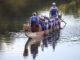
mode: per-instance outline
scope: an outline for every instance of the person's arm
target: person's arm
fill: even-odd
[[[61,22],[65,22],[63,23],[68,24],[62,19],[61,18]]]
[[[49,13],[49,17],[51,17],[51,9],[50,7]]]
[[[42,31],[41,25],[39,23],[39,31]]]
[[[57,7],[57,16],[59,14],[58,9]]]

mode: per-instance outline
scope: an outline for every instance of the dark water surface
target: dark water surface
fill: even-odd
[[[60,25],[64,28],[60,31],[58,31],[54,32],[54,34],[48,37],[41,38],[37,39],[29,40],[27,36],[25,36],[25,32],[22,29],[23,22],[24,24],[26,21],[19,20],[21,21],[19,21],[14,19],[16,19],[18,18],[13,19],[15,20],[16,21],[12,21],[13,23],[14,24],[10,24],[11,21],[5,21],[5,23],[2,19],[1,23],[2,22],[6,25],[1,24],[0,27],[1,28],[0,31],[1,29],[0,34],[0,60],[34,60],[32,59],[39,60],[80,60],[80,19],[79,10],[78,12],[79,8],[80,7],[76,7],[75,3],[73,2],[74,3],[72,6],[71,4],[73,3],[70,3],[70,6],[68,3],[68,6],[64,5],[66,8],[67,9],[68,7],[68,10],[65,10],[65,8],[62,8],[63,12],[63,18],[67,23],[66,27],[64,23],[63,23]],[[47,8],[40,10],[38,10],[40,16],[41,15],[47,15],[48,17],[49,11],[48,13],[48,8],[46,9]],[[71,8],[69,7],[74,6],[74,7],[72,10]],[[62,5],[63,6],[58,6],[60,7],[64,6]],[[8,30],[5,32],[3,31]],[[79,4],[77,5],[79,6]],[[73,10],[74,9],[74,12]]]

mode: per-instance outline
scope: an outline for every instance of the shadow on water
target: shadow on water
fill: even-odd
[[[58,41],[60,37],[60,30],[58,30],[48,36],[45,36],[41,38],[37,39],[29,39],[26,43],[23,55],[24,57],[28,57],[30,54],[31,53],[33,59],[34,59],[38,56],[39,50],[40,47],[42,49],[40,50],[44,53],[45,48],[48,48],[48,46],[51,46],[54,52]],[[30,52],[30,53],[29,54],[29,52]]]

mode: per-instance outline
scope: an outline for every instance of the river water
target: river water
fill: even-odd
[[[32,59],[37,60],[44,60],[42,59],[47,60],[80,60],[80,17],[76,17],[76,19],[73,14],[64,14],[63,12],[63,16],[62,16],[65,21],[67,22],[66,27],[65,25],[62,21],[61,25],[63,28],[62,30],[54,32],[54,34],[49,37],[42,38],[30,40],[28,38],[25,34],[26,33],[22,30],[21,30],[18,32],[11,32],[0,34],[0,60],[34,60]],[[42,10],[40,12],[39,10],[39,15],[40,15],[44,14],[48,16],[48,11]]]

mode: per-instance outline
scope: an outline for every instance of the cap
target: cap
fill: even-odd
[[[62,16],[62,13],[59,13],[58,16]]]
[[[38,13],[34,12],[32,13],[36,15]]]
[[[53,1],[52,5],[56,5],[55,1],[54,3]]]
[[[44,19],[44,16],[40,16],[39,15],[40,19]]]
[[[47,17],[45,14],[43,17]]]

